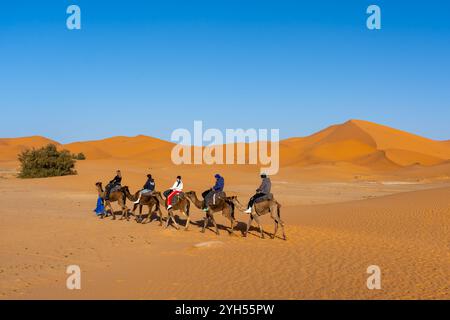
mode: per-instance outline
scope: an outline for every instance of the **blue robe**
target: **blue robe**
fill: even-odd
[[[104,214],[104,210],[105,210],[103,202],[103,199],[100,197],[98,197],[97,201],[97,205],[95,209],[94,208],[94,213],[95,211],[97,215],[99,215]]]

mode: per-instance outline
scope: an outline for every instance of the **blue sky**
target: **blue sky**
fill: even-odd
[[[0,102],[1,116],[0,137],[42,135],[63,142],[103,138],[115,135],[131,135],[144,134],[169,140],[172,131],[177,128],[193,129],[193,120],[203,120],[205,128],[279,128],[281,138],[308,135],[329,125],[355,118],[373,121],[436,139],[450,139],[450,1],[367,1],[361,0],[339,1],[237,1],[233,0],[175,1],[112,1],[2,1],[0,5]],[[366,7],[377,3],[382,9],[382,30],[371,31],[366,28]],[[66,28],[66,7],[71,4],[79,5],[82,12],[82,29],[71,31]]]

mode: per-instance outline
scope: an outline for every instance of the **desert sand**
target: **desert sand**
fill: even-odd
[[[155,220],[147,224],[98,218],[93,213],[97,195],[94,185],[96,181],[106,182],[121,168],[124,178],[123,184],[129,186],[132,192],[141,187],[148,172],[153,174],[159,191],[170,187],[176,175],[182,174],[186,190],[202,191],[212,185],[214,173],[221,172],[225,176],[227,195],[235,194],[244,203],[259,184],[258,166],[250,165],[242,166],[173,165],[170,161],[171,143],[149,137],[115,137],[99,141],[81,142],[58,146],[72,151],[85,153],[88,160],[77,162],[78,175],[43,179],[22,180],[15,177],[18,165],[16,158],[18,152],[28,147],[38,147],[51,141],[42,137],[0,139],[0,193],[2,197],[0,212],[0,299],[96,299],[424,299],[450,299],[450,293],[450,161],[450,144],[446,141],[435,141],[391,128],[360,120],[354,120],[333,126],[307,137],[283,140],[280,147],[281,170],[272,178],[273,192],[282,205],[281,216],[286,224],[287,242],[280,239],[260,239],[255,225],[247,238],[242,237],[249,216],[237,211],[238,231],[233,237],[222,227],[220,236],[216,236],[210,227],[204,235],[199,231],[204,214],[194,207],[191,212],[193,223],[189,231],[161,228]],[[66,266],[79,264],[82,274],[82,290],[67,290],[66,285]],[[368,290],[366,268],[377,264],[381,269],[381,290]],[[269,216],[263,216],[265,233],[272,234],[274,225]],[[220,226],[227,226],[228,221],[216,214]],[[180,213],[179,222],[183,225],[185,220]]]

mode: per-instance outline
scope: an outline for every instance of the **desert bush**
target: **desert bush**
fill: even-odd
[[[73,159],[78,160],[86,160],[86,156],[82,153],[77,153],[79,154],[73,154]]]
[[[75,161],[69,151],[65,150],[58,151],[56,146],[53,144],[48,144],[47,146],[37,149],[29,149],[24,151],[19,154],[18,158],[21,164],[21,169],[18,177],[23,178],[38,178],[71,175],[76,174],[75,167]]]

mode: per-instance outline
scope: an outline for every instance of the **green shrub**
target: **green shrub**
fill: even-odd
[[[79,154],[73,154],[72,157],[73,159],[78,160],[86,160],[86,156],[82,153],[77,153]]]
[[[48,144],[48,145],[39,149],[29,149],[24,151],[19,154],[18,158],[21,164],[21,170],[18,177],[23,178],[39,178],[57,176],[71,175],[76,174],[75,167],[75,161],[69,151],[66,150],[58,151],[56,146],[53,144]]]

